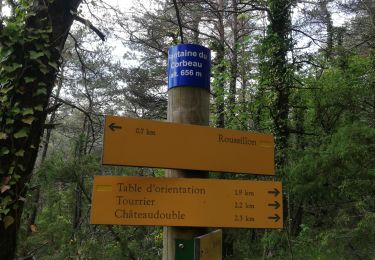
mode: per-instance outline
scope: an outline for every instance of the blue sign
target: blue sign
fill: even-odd
[[[169,48],[168,53],[168,89],[176,87],[191,86],[205,89],[210,90],[210,65],[211,56],[209,48],[194,44],[180,44]]]

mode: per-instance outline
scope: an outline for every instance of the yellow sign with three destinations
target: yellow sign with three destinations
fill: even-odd
[[[107,165],[117,165],[196,170],[241,173],[247,173],[267,175],[274,175],[274,141],[272,135],[250,132],[184,124],[111,116],[106,116],[104,132],[102,164]]]
[[[199,179],[187,178],[162,178],[107,176],[95,176],[92,199],[91,224],[140,225],[163,226],[217,227],[252,228],[283,228],[282,202],[282,189],[281,182],[265,181],[230,180]]]

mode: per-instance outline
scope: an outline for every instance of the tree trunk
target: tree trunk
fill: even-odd
[[[370,43],[370,55],[372,67],[371,80],[371,85],[370,89],[372,94],[368,97],[368,102],[371,106],[372,113],[369,116],[369,125],[374,128],[375,128],[375,39],[374,41],[375,33],[375,0],[372,0],[368,9],[369,15],[371,18],[372,23],[371,26],[370,31],[370,35],[372,35],[372,40]]]
[[[233,41],[232,52],[230,72],[229,93],[227,106],[229,114],[228,121],[227,125],[231,126],[233,129],[233,122],[235,117],[236,97],[236,91],[238,68],[238,42],[239,38],[238,23],[238,9],[237,0],[232,0],[233,17],[232,24]]]
[[[34,193],[31,212],[29,219],[28,218],[27,234],[30,235],[33,231],[31,227],[36,222],[36,218],[38,213],[40,199],[41,187],[40,185],[37,185]],[[47,154],[52,129],[48,128],[46,130],[42,152],[41,158],[39,164],[40,165],[45,161]],[[60,72],[61,78],[59,81],[58,86],[55,97],[59,97],[62,86],[63,80],[63,71]],[[50,118],[48,121],[48,125],[51,125],[55,123],[56,111],[55,109],[51,114]],[[58,103],[56,99],[55,99],[51,107],[56,107]],[[38,176],[36,176],[37,178],[38,180]]]
[[[333,24],[331,14],[328,9],[327,7],[328,1],[322,1],[318,4],[320,4],[320,8],[322,12],[323,17],[323,21],[326,27],[327,33],[327,39],[326,37],[327,45],[325,51],[325,52],[326,59],[330,60],[332,58],[333,46]]]
[[[61,53],[73,20],[73,13],[77,10],[80,0],[55,0],[51,3],[41,0],[36,0],[29,3],[28,17],[22,22],[22,13],[17,13],[19,19],[13,20],[13,26],[4,27],[0,34],[0,43],[4,51],[9,51],[9,55],[2,58],[0,64],[3,69],[1,79],[4,84],[2,90],[7,91],[0,93],[0,171],[2,191],[0,195],[0,204],[5,205],[0,208],[0,259],[15,259],[17,238],[23,206],[23,199],[26,195],[27,188],[35,163],[44,127],[47,106],[55,81]]]
[[[268,28],[268,39],[270,46],[267,47],[272,49],[268,51],[269,55],[269,81],[276,95],[271,108],[273,117],[277,152],[276,161],[278,168],[284,165],[287,159],[287,151],[289,135],[288,116],[289,118],[289,101],[290,89],[292,82],[292,74],[287,59],[287,55],[291,48],[290,31],[290,8],[291,8],[289,0],[271,0],[270,3],[270,24]]]
[[[47,130],[46,128],[45,141],[43,147],[41,159],[40,163],[43,163],[45,160],[47,155],[48,147],[51,135],[52,128],[49,128]],[[59,98],[60,97],[60,93],[63,85],[64,76],[63,73],[63,69],[62,67],[60,74],[61,75],[59,80],[58,85],[56,92],[55,97]],[[51,115],[48,121],[49,126],[50,125],[52,125],[55,123],[56,115],[56,110],[55,110],[51,112]],[[53,103],[51,107],[53,108],[57,107],[58,103],[57,99],[55,98]]]
[[[219,34],[219,41],[217,44],[217,55],[215,61],[217,68],[217,75],[215,75],[214,84],[215,98],[216,116],[216,120],[215,125],[220,128],[224,128],[225,122],[225,105],[224,101],[225,93],[225,61],[224,63],[225,55],[225,41],[224,18],[224,0],[218,0],[218,7],[217,12],[218,22],[217,27]]]
[[[292,82],[292,69],[288,63],[287,56],[292,46],[290,36],[291,18],[290,14],[291,8],[291,0],[268,0],[269,18],[269,25],[267,29],[267,35],[263,42],[263,53],[265,60],[261,67],[262,79],[264,86],[272,89],[270,96],[270,108],[273,121],[273,130],[275,135],[276,151],[276,166],[278,170],[282,169],[285,165],[288,159],[289,123],[289,99]],[[271,251],[265,244],[264,255],[268,255]],[[284,212],[290,212],[290,208],[286,207]],[[290,241],[289,232],[288,233],[288,241]],[[289,193],[285,196],[289,199]],[[288,218],[287,224],[291,223]],[[290,250],[293,247],[289,245]],[[289,206],[290,203],[285,204]],[[292,258],[292,250],[291,255]]]
[[[195,3],[193,8],[192,9],[190,14],[193,18],[192,25],[193,30],[192,32],[193,34],[192,39],[192,43],[198,44],[200,43],[199,39],[200,33],[199,27],[203,16],[202,5],[198,2],[199,3]]]

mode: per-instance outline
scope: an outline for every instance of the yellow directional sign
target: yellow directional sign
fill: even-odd
[[[281,182],[263,181],[224,180],[177,178],[122,177],[118,176],[95,176],[94,181],[91,215],[91,224],[144,225],[163,226],[229,227],[246,228],[282,228],[283,224],[282,203],[282,189]]]
[[[197,237],[194,239],[195,259],[198,260],[222,260],[222,230],[221,229],[215,231],[208,234]]]
[[[102,162],[105,165],[120,165],[180,169],[201,170],[212,171],[274,175],[274,145],[273,136],[264,134],[183,124],[110,116],[106,116],[105,125]]]

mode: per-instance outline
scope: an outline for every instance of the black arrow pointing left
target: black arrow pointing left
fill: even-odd
[[[117,129],[122,129],[122,127],[115,124],[116,123],[111,123],[109,126],[109,128],[113,131],[115,131]]]
[[[280,216],[277,214],[276,214],[273,216],[268,217],[268,219],[274,220],[274,222],[278,222],[280,220]]]

